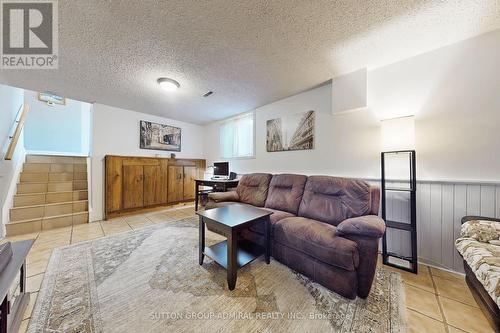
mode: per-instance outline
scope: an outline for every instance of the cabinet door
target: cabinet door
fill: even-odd
[[[183,200],[183,167],[181,166],[170,165],[168,168],[168,202],[171,203],[175,202],[179,202]]]
[[[123,183],[122,178],[122,159],[118,157],[106,156],[105,162],[106,166],[106,195],[105,199],[106,205],[106,213],[118,211],[122,210],[122,187]]]
[[[139,208],[144,206],[144,184],[143,165],[123,165],[123,208],[126,209],[135,208]]]
[[[195,181],[197,174],[197,168],[194,166],[184,166],[184,180],[183,184],[184,192],[184,200],[194,200],[195,198]]]
[[[160,166],[148,165],[144,165],[144,206],[150,206],[155,205],[161,203],[161,177]]]
[[[160,159],[160,203],[163,204],[167,204],[168,202],[168,160],[166,159]]]

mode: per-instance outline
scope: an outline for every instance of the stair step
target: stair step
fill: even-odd
[[[46,218],[68,214],[79,213],[83,212],[88,211],[88,200],[80,200],[78,201],[73,201],[57,203],[45,204],[12,208],[10,211],[10,221],[12,222],[28,220],[33,219]]]
[[[48,182],[49,180],[49,173],[45,173],[39,172],[41,173],[36,173],[22,172],[20,176],[20,180],[18,180],[22,183],[37,183]]]
[[[87,200],[88,198],[88,192],[85,188],[85,190],[64,191],[58,192],[48,192],[46,195],[46,203],[55,203],[59,202],[70,201]]]
[[[17,187],[17,194],[36,193],[43,193],[48,192],[48,184],[46,183],[34,183],[32,184],[18,184]]]
[[[12,209],[27,208],[31,207],[46,206],[56,205],[61,204],[65,204],[77,202],[86,202],[89,200],[85,199],[80,199],[82,200],[71,200],[59,202],[51,203],[34,204],[32,205],[21,206],[10,208]],[[69,193],[71,193],[70,191]]]
[[[59,203],[73,201],[88,200],[88,190],[76,190],[74,191],[50,192],[38,193],[22,194],[18,194],[14,196],[14,207],[18,207],[38,205],[43,204]]]
[[[36,155],[27,155],[17,186],[17,192],[13,200],[13,206],[10,210],[10,222],[5,225],[8,236],[16,235],[82,223],[88,223],[89,216],[88,205],[87,157]]]
[[[41,172],[37,173],[33,172],[22,172],[20,178],[20,183],[34,183],[57,182],[64,181],[83,180],[87,180],[87,172],[76,172],[56,173],[48,172],[50,173]]]
[[[28,219],[16,221],[10,221],[4,225],[10,225],[15,225],[27,223],[32,222],[38,221],[42,221],[43,218],[36,218],[32,219]]]
[[[27,163],[51,164],[86,164],[88,158],[84,157],[64,156],[35,155],[27,155],[26,160]]]
[[[14,222],[17,221],[22,221],[43,218],[44,214],[44,205],[41,205],[37,206],[33,206],[21,208],[14,208],[10,210],[10,221]]]
[[[80,224],[89,223],[89,213],[88,211],[86,212],[74,213],[73,216],[73,225]]]
[[[31,219],[13,222],[5,224],[7,236],[12,236],[29,233],[38,232],[45,230],[69,226],[79,224],[88,223],[88,212],[79,212],[81,213],[66,214],[40,219]]]
[[[82,190],[86,190],[88,185],[86,180],[74,180],[70,181],[65,181],[43,182],[39,182],[19,183],[17,186],[17,194],[37,193],[58,192],[67,191]]]
[[[11,221],[5,225],[15,225],[39,221],[44,221],[54,219],[58,219],[64,217],[76,217],[74,216],[80,217],[84,217],[88,215],[88,211],[73,213],[72,213],[56,215],[48,217],[40,218],[30,219],[15,221]]]
[[[16,207],[27,206],[32,205],[45,204],[46,200],[46,194],[44,193],[35,193],[31,194],[18,194],[14,196],[13,202],[13,206]]]
[[[27,234],[41,231],[42,225],[42,219],[35,219],[33,220],[19,221],[16,223],[9,223],[5,224],[6,233],[6,237],[19,235],[23,234]]]
[[[87,164],[74,164],[52,163],[53,164],[45,163],[24,163],[23,168],[23,172],[36,173],[50,173],[48,172],[56,173],[87,172]]]
[[[43,219],[42,222],[42,230],[52,229],[57,228],[69,226],[73,224],[73,214],[65,214],[63,215],[55,216],[48,218]]]
[[[88,215],[89,217],[88,211],[84,211],[86,212],[81,212],[69,214],[65,214],[57,216],[54,216],[42,219],[42,223],[41,224],[42,230],[45,230],[57,228],[86,223],[88,223]]]

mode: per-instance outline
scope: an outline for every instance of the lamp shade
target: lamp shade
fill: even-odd
[[[415,149],[415,120],[413,115],[405,117],[383,120],[381,122],[381,150],[384,151],[407,150],[411,150]]]

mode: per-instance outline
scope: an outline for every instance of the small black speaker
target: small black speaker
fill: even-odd
[[[233,180],[237,178],[237,174],[234,172],[230,172],[229,176],[229,180]]]

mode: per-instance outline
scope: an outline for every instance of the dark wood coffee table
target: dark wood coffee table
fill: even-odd
[[[242,267],[249,263],[261,255],[265,254],[266,263],[270,264],[270,216],[272,212],[267,210],[254,207],[249,205],[239,204],[235,203],[227,206],[198,212],[199,218],[199,264],[202,266],[205,254],[227,270],[227,281],[229,290],[234,290],[236,284],[237,274],[237,269]],[[251,242],[243,240],[238,242],[238,232],[249,227],[256,223],[265,223],[265,248]],[[205,246],[205,224],[216,230],[225,236],[228,239],[212,246]]]

